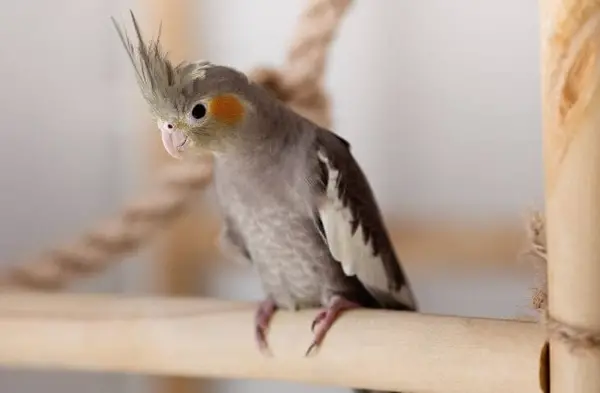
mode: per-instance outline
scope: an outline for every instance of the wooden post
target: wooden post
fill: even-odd
[[[566,326],[592,332],[600,331],[600,96],[599,87],[600,3],[596,0],[545,0],[540,2],[541,14],[543,116],[548,260],[549,317]],[[585,348],[573,351],[567,340],[550,338],[550,385],[552,393],[581,393],[600,392],[600,350]]]
[[[214,252],[212,231],[215,230],[214,225],[205,225],[213,220],[200,195],[196,205],[169,228],[158,242],[154,250],[157,269],[156,274],[158,291],[168,296],[202,295],[203,280],[202,265]],[[156,35],[161,24],[161,43],[174,63],[201,57],[197,52],[199,31],[192,29],[198,4],[188,0],[154,0],[150,2],[145,1],[141,2],[148,9],[149,21],[144,30],[148,38]],[[165,377],[160,380],[159,391],[166,393],[191,393],[201,391],[205,392],[209,389],[207,381],[181,377]],[[173,161],[163,147],[155,124],[150,124],[149,140],[151,167],[159,172],[161,166]]]

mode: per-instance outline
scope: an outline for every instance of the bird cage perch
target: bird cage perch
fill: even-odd
[[[269,343],[273,357],[264,356],[256,347],[253,337],[253,316],[255,304],[211,299],[148,297],[120,297],[108,295],[24,294],[2,296],[0,303],[0,363],[18,367],[27,367],[206,377],[283,380],[319,384],[408,391],[471,393],[482,392],[539,392],[537,371],[540,353],[545,337],[540,325],[532,322],[451,317],[399,312],[353,311],[339,319],[323,347],[313,356],[305,357],[306,347],[311,341],[310,321],[314,316],[312,311],[280,312],[274,318],[269,333]]]
[[[303,357],[311,332],[306,328],[313,314],[308,311],[276,313],[270,332],[270,344],[274,357],[264,357],[256,347],[252,336],[253,304],[215,299],[19,293],[15,289],[57,289],[76,276],[105,268],[109,260],[138,248],[160,227],[183,213],[194,196],[210,181],[210,162],[189,162],[175,166],[155,193],[128,208],[105,227],[95,229],[70,246],[58,249],[34,263],[22,265],[6,276],[5,291],[0,299],[0,364],[13,367],[145,373],[153,375],[269,379],[386,390],[470,393],[517,392],[587,393],[600,391],[600,252],[600,110],[598,47],[600,40],[600,3],[593,0],[548,0],[540,2],[546,213],[536,239],[536,250],[547,262],[547,282],[540,289],[538,298],[544,323],[509,320],[470,318],[360,309],[344,315],[330,332],[326,343],[313,357]],[[292,108],[325,126],[330,123],[327,99],[321,88],[327,48],[351,0],[311,0],[300,19],[297,35],[282,69],[262,69],[250,74]]]

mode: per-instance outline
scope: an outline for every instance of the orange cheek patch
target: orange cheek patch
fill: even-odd
[[[244,107],[237,97],[230,95],[222,95],[213,98],[210,102],[208,109],[212,116],[216,118],[219,121],[231,125],[236,123],[241,120],[244,114]]]

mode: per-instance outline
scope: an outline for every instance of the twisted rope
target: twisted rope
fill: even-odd
[[[152,236],[186,213],[196,196],[211,180],[211,165],[208,159],[195,159],[190,161],[179,162],[168,168],[154,190],[125,208],[121,214],[94,228],[71,244],[48,251],[36,259],[18,264],[0,276],[1,288],[13,289],[56,290],[62,288],[74,279],[106,270],[119,258],[135,251],[151,240]],[[285,65],[280,69],[262,67],[249,74],[250,78],[261,84],[297,112],[324,126],[330,125],[328,101],[322,86],[328,50],[343,16],[351,0],[309,0],[306,9],[300,17]]]
[[[195,199],[196,193],[203,189],[211,180],[210,164],[206,158],[186,162],[166,168],[154,190],[125,208],[121,214],[92,229],[71,244],[47,251],[38,258],[28,263],[21,263],[8,270],[2,278],[2,287],[11,289],[26,288],[45,290],[55,290],[63,287],[75,278],[103,271],[110,267],[115,258],[135,251],[154,235],[186,211],[187,206]]]
[[[253,79],[267,88],[278,98],[288,104],[292,109],[305,116],[322,126],[329,127],[331,123],[328,98],[323,89],[323,82],[328,52],[343,17],[351,4],[351,0],[308,0],[308,4],[299,19],[295,34],[286,57],[284,65],[279,69],[260,67],[254,70],[250,75]]]

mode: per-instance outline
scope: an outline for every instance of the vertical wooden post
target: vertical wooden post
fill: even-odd
[[[561,324],[592,332],[600,330],[600,77],[600,21],[600,3],[596,0],[541,0],[542,79],[546,208],[547,225],[549,316]],[[550,392],[555,393],[581,393],[600,392],[600,353],[598,349],[585,348],[573,351],[567,340],[550,338]]]
[[[154,248],[157,268],[156,273],[158,291],[168,296],[201,294],[203,285],[202,265],[214,252],[212,232],[214,225],[209,225],[214,221],[200,194],[197,204],[171,226],[161,237]],[[189,0],[154,0],[141,2],[147,9],[149,23],[144,30],[147,37],[155,37],[161,24],[161,43],[168,54],[175,64],[184,59],[188,60],[202,57],[197,53],[199,31],[193,30],[197,3]],[[159,378],[159,391],[166,393],[180,393],[205,392],[209,389],[207,381],[199,379],[178,377]],[[151,124],[152,131],[148,133],[151,163],[150,167],[159,171],[164,164],[172,163],[173,159],[166,152],[158,135],[155,124]]]

